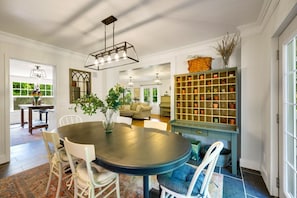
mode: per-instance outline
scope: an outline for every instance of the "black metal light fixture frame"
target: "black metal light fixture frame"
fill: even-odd
[[[105,26],[105,44],[104,49],[99,50],[91,53],[88,56],[86,63],[84,67],[87,68],[95,70],[104,70],[118,67],[122,66],[139,62],[137,54],[133,45],[127,42],[126,41],[115,44],[114,41],[114,35],[115,23],[113,22],[117,21],[117,17],[111,16],[103,20],[102,21],[102,22]],[[106,26],[110,25],[112,23],[113,25],[113,32],[112,36],[113,42],[112,46],[107,47],[106,42],[107,42],[106,35]]]

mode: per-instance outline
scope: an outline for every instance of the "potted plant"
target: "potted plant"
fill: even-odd
[[[105,132],[108,133],[112,132],[113,126],[113,122],[112,118],[114,113],[119,110],[120,105],[122,105],[120,98],[120,97],[124,92],[124,88],[118,84],[109,90],[108,94],[104,100],[99,99],[96,94],[92,94],[86,95],[76,100],[75,101],[75,105],[74,109],[75,113],[79,107],[83,112],[85,114],[91,115],[96,114],[98,109],[99,111],[103,113],[105,120],[103,121],[103,125],[105,129]]]
[[[229,59],[231,55],[232,54],[234,49],[239,41],[239,35],[237,34],[232,35],[234,36],[230,36],[228,32],[223,38],[217,45],[215,48],[216,50],[221,56],[223,60],[225,67],[227,67],[229,63]]]

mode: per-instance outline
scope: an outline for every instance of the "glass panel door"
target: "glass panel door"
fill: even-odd
[[[280,139],[282,140],[280,143],[282,150],[280,158],[280,171],[282,179],[280,188],[281,190],[281,195],[283,194],[287,197],[293,198],[297,197],[297,107],[296,103],[297,97],[297,68],[296,64],[297,56],[296,48],[297,44],[297,35],[296,26],[292,30],[289,25],[287,29],[280,38],[280,48],[282,51],[281,63],[282,67],[281,78],[281,82],[280,107],[282,118],[280,121]]]
[[[297,187],[297,164],[296,160],[297,156],[297,152],[296,145],[297,147],[296,116],[296,92],[297,94],[296,87],[296,36],[287,46],[287,60],[285,76],[286,81],[285,88],[285,93],[286,97],[284,105],[285,115],[286,124],[285,125],[285,155],[285,170],[286,190],[290,198],[291,197],[296,197],[297,195],[296,191]]]

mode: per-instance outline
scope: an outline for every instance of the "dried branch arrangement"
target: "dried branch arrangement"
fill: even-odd
[[[232,54],[234,49],[238,43],[240,39],[239,34],[237,34],[237,33],[232,36],[227,33],[219,43],[218,41],[217,47],[214,47],[221,56],[223,60],[225,66],[227,66],[229,62],[229,59],[231,55]]]

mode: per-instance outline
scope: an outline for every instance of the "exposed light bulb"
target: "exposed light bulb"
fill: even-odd
[[[112,62],[111,61],[111,57],[112,56],[108,55],[107,60],[108,63]]]
[[[126,59],[127,57],[127,55],[125,51],[123,51],[123,58]]]
[[[100,63],[103,64],[104,64],[104,58],[102,56],[100,59]]]
[[[119,56],[117,52],[114,56],[114,59],[117,61],[119,61]]]
[[[94,63],[97,67],[98,63],[99,63],[97,57],[94,62]]]

